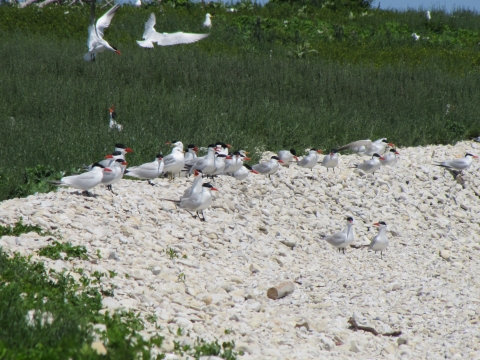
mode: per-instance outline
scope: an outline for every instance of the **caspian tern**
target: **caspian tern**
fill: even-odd
[[[250,172],[255,173],[253,174],[257,174],[259,173],[255,170],[253,170],[251,166],[247,164],[244,164],[239,170],[233,173],[229,173],[229,175],[236,179],[237,181],[241,181],[247,178]]]
[[[210,174],[209,175],[213,177],[219,175],[223,173],[226,165],[225,161],[228,160],[232,160],[232,157],[224,154],[217,154],[215,157],[214,165],[215,167],[214,171]]]
[[[339,148],[337,151],[347,150],[351,150],[358,153],[371,156],[375,153],[379,154],[383,154],[385,152],[387,145],[393,147],[394,147],[394,144],[388,142],[386,138],[382,138],[377,140],[373,142],[370,140],[361,140],[350,143]]]
[[[116,183],[122,179],[124,171],[127,165],[127,161],[126,163],[124,159],[116,159],[113,164],[109,167],[112,171],[110,172],[104,172],[103,178],[101,183],[107,186],[107,189],[111,191],[113,193],[112,185]]]
[[[177,146],[173,148],[171,154],[167,155],[163,160],[164,164],[164,168],[163,171],[169,175],[169,179],[172,181],[176,174],[181,172],[185,165],[185,159],[183,149],[183,143],[181,148]]]
[[[473,159],[477,159],[479,157],[468,153],[466,153],[464,158],[463,158],[448,160],[441,162],[437,162],[439,163],[434,165],[439,166],[440,166],[450,170],[462,171],[468,169],[472,163]]]
[[[339,159],[339,155],[336,149],[332,149],[329,154],[326,155],[323,159],[321,165],[327,168],[327,172],[329,169],[329,168],[333,168],[333,171],[338,165]]]
[[[235,173],[236,172],[241,169],[243,165],[243,161],[247,161],[252,159],[242,155],[239,151],[237,151],[233,153],[232,159],[229,159],[225,160],[225,166],[224,173],[231,174]]]
[[[218,190],[209,183],[203,183],[201,192],[192,193],[189,197],[183,198],[180,200],[176,200],[162,199],[164,200],[173,202],[179,207],[190,212],[196,212],[197,216],[191,214],[194,218],[198,216],[201,221],[205,221],[205,217],[202,211],[211,206],[212,202],[212,196],[210,190],[216,191]],[[200,211],[201,213],[203,218],[200,217]]]
[[[222,143],[223,142],[218,142],[215,144],[217,148],[217,152],[221,154],[228,155],[229,155],[229,150],[232,146],[233,145]]]
[[[209,36],[209,34],[199,34],[179,32],[173,33],[158,33],[154,27],[156,23],[156,19],[154,13],[151,13],[150,17],[145,24],[145,29],[143,35],[143,41],[137,41],[138,45],[144,48],[152,48],[154,47],[153,43],[157,42],[157,45],[164,46],[176,45],[181,44],[188,44],[196,42],[205,38]]]
[[[372,250],[376,252],[379,251],[381,252],[381,256],[383,259],[383,252],[387,247],[389,243],[387,236],[387,226],[385,222],[384,221],[380,221],[380,222],[374,224],[374,225],[379,227],[379,230],[378,235],[373,238],[369,246],[368,245],[368,250]]]
[[[355,168],[361,170],[366,174],[370,174],[370,173],[374,174],[374,172],[378,170],[381,166],[380,160],[384,160],[384,158],[379,155],[380,154],[375,153],[370,160],[367,160],[360,164],[355,164],[353,168]]]
[[[114,6],[102,16],[98,20],[95,25],[95,16],[94,11],[95,3],[92,1],[91,24],[88,28],[89,34],[87,42],[87,46],[89,51],[84,55],[84,60],[89,61],[95,61],[96,54],[108,50],[112,51],[120,55],[121,53],[114,47],[110,45],[107,41],[103,39],[104,34],[104,30],[109,26],[112,19],[116,12],[121,6],[118,4]]]
[[[204,24],[203,22],[203,27],[207,27],[207,28],[211,29],[212,25],[211,18],[213,18],[213,16],[208,13],[207,12],[205,19]]]
[[[193,159],[196,159],[197,157],[197,153],[199,149],[193,144],[189,144],[187,147],[187,151],[184,156],[185,157],[185,161],[187,162]]]
[[[158,154],[153,162],[145,163],[141,165],[127,168],[124,173],[127,176],[134,177],[140,179],[148,180],[148,183],[153,186],[156,185],[151,181],[156,178],[162,174],[164,169],[163,154]]]
[[[190,187],[185,190],[183,195],[180,199],[180,201],[189,197],[194,193],[199,193],[202,189],[202,175],[201,171],[195,170],[194,177],[191,187]]]
[[[276,156],[272,156],[269,162],[262,162],[253,166],[252,165],[252,169],[256,171],[257,173],[270,176],[275,173],[279,170],[279,163],[283,165],[283,161],[281,160]]]
[[[279,159],[283,161],[285,166],[289,166],[294,162],[298,162],[298,158],[295,149],[291,149],[289,150],[280,150],[277,155]]]
[[[396,164],[398,160],[398,159],[397,155],[401,155],[395,150],[397,149],[391,149],[384,155],[383,156],[384,160],[380,160],[382,166],[392,166]]]
[[[118,129],[116,130],[121,131],[123,130],[123,126],[122,125],[117,123],[115,119],[116,119],[116,114],[114,105],[112,105],[112,106],[109,110],[110,116],[109,129]]]
[[[78,189],[83,190],[82,194],[86,196],[92,196],[89,191],[101,183],[105,172],[111,172],[112,170],[101,165],[97,163],[92,165],[92,170],[78,175],[74,175],[65,177],[58,181],[51,181],[52,185],[72,187]]]
[[[314,148],[313,148],[311,149],[310,149],[308,154],[299,161],[297,163],[298,166],[306,168],[310,168],[313,172],[313,168],[318,162],[318,155],[316,154],[322,153],[322,150],[318,150]]]
[[[108,167],[113,164],[113,162],[117,159],[124,159],[126,158],[126,154],[129,153],[133,152],[133,150],[120,143],[116,143],[118,144],[115,144],[115,149],[113,153],[108,155],[102,160],[97,162],[100,164],[104,166],[104,167]],[[83,168],[89,171],[92,169],[93,164],[89,164],[91,165],[83,165]]]
[[[345,249],[353,243],[355,239],[355,235],[353,225],[353,218],[348,216],[346,226],[343,231],[337,233],[330,236],[325,237],[324,240],[336,248],[340,251],[343,250],[343,253],[345,253]]]
[[[215,155],[216,149],[215,145],[212,144],[208,146],[208,151],[206,157],[200,157],[186,163],[186,165],[191,167],[190,173],[194,173],[194,170],[198,170],[202,171],[203,175],[211,175],[215,170]]]

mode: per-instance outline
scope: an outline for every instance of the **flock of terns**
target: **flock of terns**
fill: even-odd
[[[121,6],[119,4],[115,5],[103,15],[95,22],[95,2],[92,2],[91,13],[91,23],[88,29],[88,38],[87,42],[88,52],[82,57],[87,61],[95,61],[97,54],[108,50],[120,55],[121,53],[117,48],[109,44],[104,38],[104,30],[108,28],[115,14]],[[160,46],[167,46],[193,43],[203,39],[209,36],[209,34],[199,34],[179,32],[171,33],[158,33],[155,29],[156,19],[154,14],[152,13],[145,24],[145,28],[142,41],[137,41],[139,46],[145,48],[153,48],[155,43]],[[203,26],[211,29],[212,25],[211,19],[213,16],[207,13]]]
[[[193,144],[188,145],[185,152],[182,141],[174,141],[165,143],[173,147],[171,153],[166,156],[159,154],[150,162],[127,168],[126,155],[133,150],[120,143],[115,145],[114,153],[108,155],[102,160],[85,167],[86,172],[76,175],[67,176],[51,183],[55,185],[81,189],[84,196],[93,196],[89,191],[102,183],[113,193],[112,185],[118,182],[125,176],[146,180],[151,185],[156,185],[151,181],[165,173],[171,181],[178,175],[195,176],[192,184],[179,200],[163,199],[162,200],[174,202],[177,207],[187,211],[195,218],[205,221],[204,210],[212,205],[211,191],[218,190],[210,183],[203,183],[203,177],[230,176],[240,181],[246,179],[250,173],[265,175],[270,177],[280,169],[280,165],[289,166],[293,164],[303,168],[312,170],[318,164],[334,171],[339,164],[339,151],[349,150],[361,155],[371,156],[371,158],[353,166],[366,174],[373,174],[383,166],[393,166],[399,161],[398,153],[393,144],[383,138],[375,141],[367,140],[356,141],[332,150],[320,161],[319,156],[323,151],[313,148],[308,150],[308,154],[300,159],[294,149],[280,151],[269,160],[250,166],[243,162],[251,160],[247,157],[248,151],[240,150],[230,153],[231,145],[221,142],[208,145],[206,156],[197,156],[199,148]],[[343,231],[324,238],[327,242],[342,252],[354,242],[353,218],[348,217],[347,225]],[[469,168],[475,156],[469,153],[463,157],[435,163],[448,170],[460,172]],[[368,248],[382,254],[388,245],[387,224],[381,221],[373,225],[379,226],[379,232]],[[110,125],[121,126],[115,122],[115,112],[113,106],[110,110]]]

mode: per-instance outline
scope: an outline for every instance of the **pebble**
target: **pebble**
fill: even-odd
[[[374,176],[357,174],[347,167],[367,158],[356,155],[341,155],[341,168],[333,172],[316,165],[310,180],[310,173],[294,165],[282,168],[271,178],[253,174],[241,183],[227,177],[217,177],[215,185],[223,193],[214,200],[215,207],[205,210],[207,222],[201,222],[159,199],[179,197],[193,179],[156,179],[157,187],[151,187],[140,181],[122,180],[114,187],[123,200],[101,187],[92,190],[98,197],[90,198],[70,194],[75,190],[65,188],[51,193],[0,202],[0,222],[13,226],[22,216],[25,223],[38,225],[54,233],[54,239],[88,247],[89,260],[43,258],[46,267],[60,272],[82,267],[87,274],[113,271],[118,275],[101,277],[101,283],[115,285],[114,296],[102,298],[102,312],[122,308],[131,309],[144,317],[156,314],[156,324],[146,323],[145,336],[158,330],[163,338],[162,351],[173,352],[174,341],[187,342],[198,337],[210,341],[235,341],[237,351],[244,351],[246,359],[393,358],[478,358],[479,317],[478,300],[480,257],[480,204],[473,190],[480,188],[480,180],[475,177],[480,166],[477,159],[463,176],[467,186],[456,184],[451,176],[442,169],[431,165],[432,161],[459,157],[472,150],[470,142],[460,142],[453,146],[430,146],[398,149],[401,154],[397,166],[381,168]],[[389,245],[382,257],[364,247],[340,253],[323,240],[323,236],[343,229],[347,214],[355,219],[356,245],[368,245],[377,231],[373,223],[384,220],[389,226]],[[0,245],[8,251],[37,256],[38,249],[51,243],[50,238],[33,233],[0,238]],[[288,280],[295,281],[295,293],[275,301],[266,297],[268,287]],[[348,318],[354,313],[358,324],[373,327],[379,332],[402,331],[401,337],[374,336],[369,332],[348,330]],[[176,337],[178,327],[188,331],[189,336]],[[274,154],[266,152],[264,160]],[[170,353],[167,358],[180,358]]]

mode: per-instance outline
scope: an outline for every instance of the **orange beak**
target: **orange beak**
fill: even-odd
[[[132,151],[134,150],[130,148],[126,148],[125,151],[125,152],[130,153],[134,152]]]
[[[172,143],[168,141],[169,142],[164,143],[167,145],[170,145]]]
[[[283,164],[285,162],[282,160],[278,160],[278,162]]]
[[[107,172],[111,172],[113,171],[109,168],[104,168],[104,171]]]
[[[216,191],[218,191],[218,189],[214,187],[212,187],[211,190]]]
[[[232,160],[230,159],[234,159],[230,156],[227,156],[225,159]]]
[[[115,50],[115,52],[116,54],[121,55],[121,52],[119,50]]]
[[[322,152],[322,150],[316,150],[318,151],[316,152],[321,154]]]
[[[399,152],[395,152],[395,154],[400,155],[400,153]]]
[[[388,143],[388,146],[393,147],[394,147],[396,146],[392,143]]]
[[[376,226],[380,226],[380,224],[379,223],[375,223],[372,225]]]
[[[257,174],[258,174],[258,172],[254,170],[251,170],[252,173]]]
[[[232,148],[232,145],[228,144],[226,144],[228,148]]]
[[[246,157],[245,156],[244,161],[249,161],[252,159],[250,158]]]
[[[104,157],[107,159],[111,159],[114,157],[110,154]]]
[[[121,163],[121,164],[125,166],[129,164],[125,161]]]
[[[385,158],[383,157],[378,158],[381,160],[385,160]]]

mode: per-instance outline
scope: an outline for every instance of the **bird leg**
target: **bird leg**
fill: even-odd
[[[191,213],[191,212],[187,210],[187,211],[195,220],[197,217],[198,216]],[[198,215],[198,212],[197,213]]]
[[[203,218],[200,218],[200,214],[197,212],[199,215],[199,219],[204,222],[206,221],[206,219],[204,215],[203,210],[201,212]]]
[[[149,179],[148,182],[149,185],[155,186],[155,183],[151,182],[153,181]]]
[[[86,190],[82,192],[82,195],[88,197],[93,197],[93,194]]]
[[[108,185],[107,186],[107,190],[108,190],[113,193],[111,194],[114,194],[112,187],[112,185],[110,184]]]

